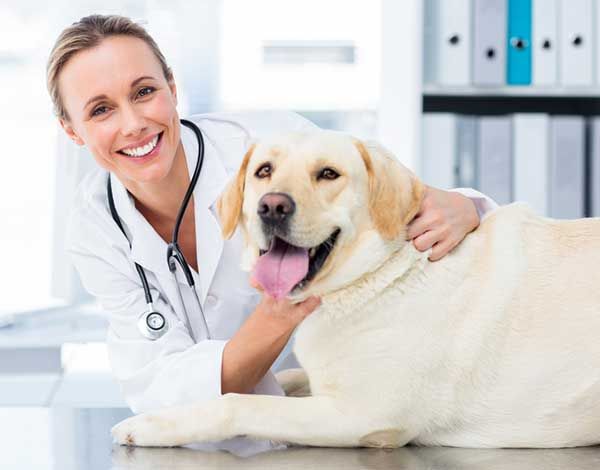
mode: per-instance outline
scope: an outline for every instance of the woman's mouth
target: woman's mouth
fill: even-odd
[[[153,137],[149,142],[142,146],[125,148],[116,152],[122,155],[133,160],[141,162],[146,160],[156,155],[160,149],[162,141],[163,131]]]

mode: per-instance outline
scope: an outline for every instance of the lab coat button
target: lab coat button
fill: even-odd
[[[206,299],[206,305],[212,307],[216,305],[217,301],[218,300],[216,296],[212,295],[208,295]]]

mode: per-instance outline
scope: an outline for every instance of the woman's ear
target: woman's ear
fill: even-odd
[[[424,191],[424,185],[414,174],[400,163],[389,151],[379,144],[374,142],[365,142],[355,141],[355,145],[359,152],[365,165],[368,177],[369,197],[369,212],[375,227],[384,239],[394,240],[402,233],[405,227],[419,211]]]
[[[255,148],[256,144],[252,144],[245,155],[236,177],[230,181],[224,191],[219,198],[217,202],[217,212],[221,221],[222,233],[224,239],[229,239],[233,235],[241,217],[246,173],[249,160]]]
[[[78,145],[83,146],[84,142],[75,131],[72,126],[69,122],[62,118],[58,118],[61,126],[69,138]]]

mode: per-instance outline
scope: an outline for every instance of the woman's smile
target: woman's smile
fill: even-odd
[[[138,163],[144,163],[158,155],[159,154],[162,142],[163,131],[146,138],[135,144],[122,148],[116,152]]]

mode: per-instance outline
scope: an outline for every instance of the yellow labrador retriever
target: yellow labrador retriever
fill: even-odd
[[[300,388],[310,383],[311,397],[285,397],[229,394],[210,402],[172,408],[131,418],[112,429],[118,443],[146,446],[170,446],[224,439],[239,435],[316,446],[398,447],[407,443],[473,447],[561,447],[600,444],[600,219],[561,221],[535,216],[525,205],[513,204],[496,210],[450,254],[434,264],[405,240],[405,226],[418,210],[424,185],[384,149],[329,130],[312,134],[284,136],[256,144],[246,155],[238,174],[221,197],[219,208],[225,238],[240,227],[246,238],[244,264],[270,295],[301,300],[314,293],[323,296],[322,305],[297,328],[295,352],[304,370],[283,374],[284,389]]]

